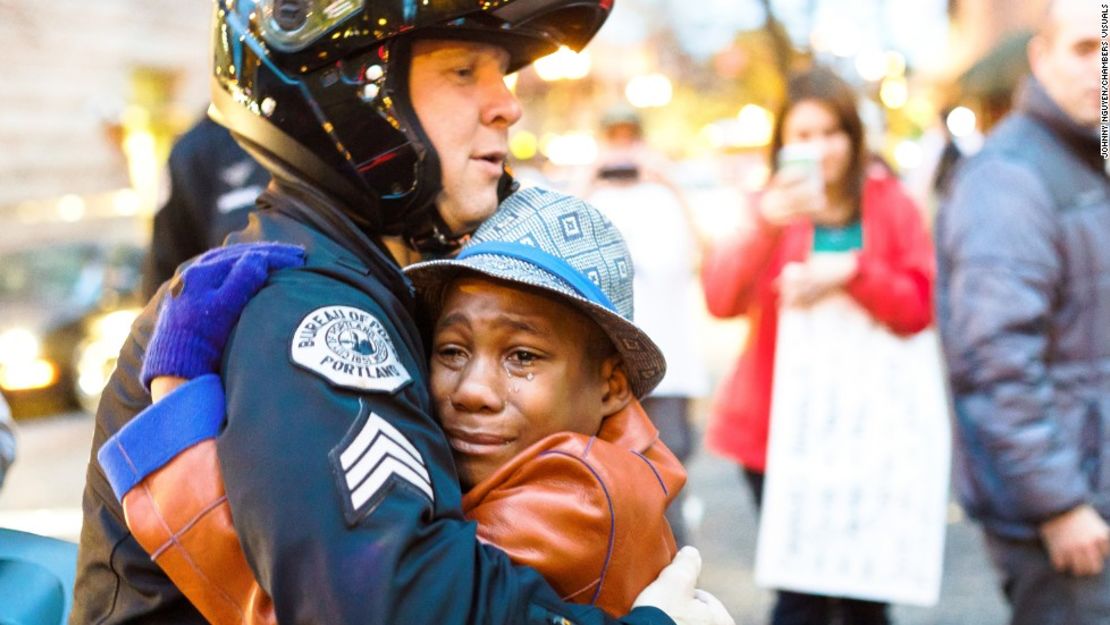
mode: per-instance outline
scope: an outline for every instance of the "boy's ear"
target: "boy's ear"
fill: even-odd
[[[604,358],[601,364],[600,371],[604,386],[602,400],[602,417],[606,418],[618,412],[626,407],[633,397],[631,389],[621,356],[617,354],[613,354]]]

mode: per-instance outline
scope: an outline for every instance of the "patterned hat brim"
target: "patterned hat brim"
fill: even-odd
[[[461,260],[452,259],[425,261],[408,266],[403,270],[415,286],[418,300],[433,320],[438,316],[444,291],[451,281],[463,273],[472,272],[508,282],[521,284],[547,291],[561,298],[582,311],[597,323],[607,335],[621,355],[633,394],[639,399],[645,397],[662,379],[666,370],[666,362],[661,350],[648,335],[635,325],[618,314],[579,295],[565,282],[551,273],[533,264],[513,258],[490,254],[478,254]]]

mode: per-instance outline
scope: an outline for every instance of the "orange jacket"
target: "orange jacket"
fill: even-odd
[[[633,400],[625,409],[605,420],[597,437],[560,433],[535,443],[469,492],[462,501],[466,517],[477,522],[479,538],[506,551],[514,562],[535,567],[567,601],[595,605],[617,616],[628,612],[635,597],[677,553],[673,536],[663,514],[666,507],[685,483],[685,470],[663,443],[639,403]],[[122,499],[126,522],[136,539],[205,618],[216,624],[276,624],[271,600],[255,580],[234,529],[212,437],[182,451],[127,492]]]
[[[554,434],[532,445],[466,494],[463,500],[464,516],[478,523],[478,537],[504,550],[514,562],[536,568],[566,601],[595,605],[615,616],[626,614],[640,591],[670,562],[676,552],[674,537],[663,513],[686,481],[685,469],[664,445],[640,404],[634,401],[622,411],[606,419],[596,437],[567,433]]]

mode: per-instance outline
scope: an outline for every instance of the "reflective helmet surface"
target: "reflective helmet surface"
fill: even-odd
[[[371,233],[417,236],[435,217],[434,200],[441,187],[438,157],[415,116],[409,95],[408,80],[412,41],[418,37],[477,41],[503,46],[510,54],[510,72],[563,45],[579,50],[592,38],[610,12],[613,0],[215,0],[213,95],[214,114],[256,157],[279,176],[285,174],[306,181],[348,204]]]

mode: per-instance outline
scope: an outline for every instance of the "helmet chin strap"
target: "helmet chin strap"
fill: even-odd
[[[400,225],[400,234],[409,247],[426,257],[444,257],[452,255],[459,250],[471,232],[455,234],[442,217],[436,205],[436,200],[442,189],[442,177],[438,152],[425,131],[415,109],[409,87],[414,37],[397,37],[387,43],[391,58],[395,59],[389,78],[391,89],[396,95],[395,101],[397,113],[404,121],[405,132],[411,141],[420,148],[421,156],[417,166],[415,196],[405,200],[407,205],[399,207],[385,206],[386,211],[391,208],[403,211],[403,221]]]
[[[427,259],[448,257],[455,255],[467,241],[477,226],[462,233],[452,233],[438,209],[428,211],[429,215],[424,228],[405,234],[405,241],[411,248],[420,253]],[[512,176],[510,171],[507,167],[499,180],[497,189],[498,205],[519,189],[519,184]]]
[[[457,253],[469,238],[470,233],[454,236],[446,234],[446,226],[434,223],[428,231],[407,236],[405,240],[409,247],[420,253],[425,260],[429,259],[450,257]],[[436,221],[443,221],[437,217]]]

